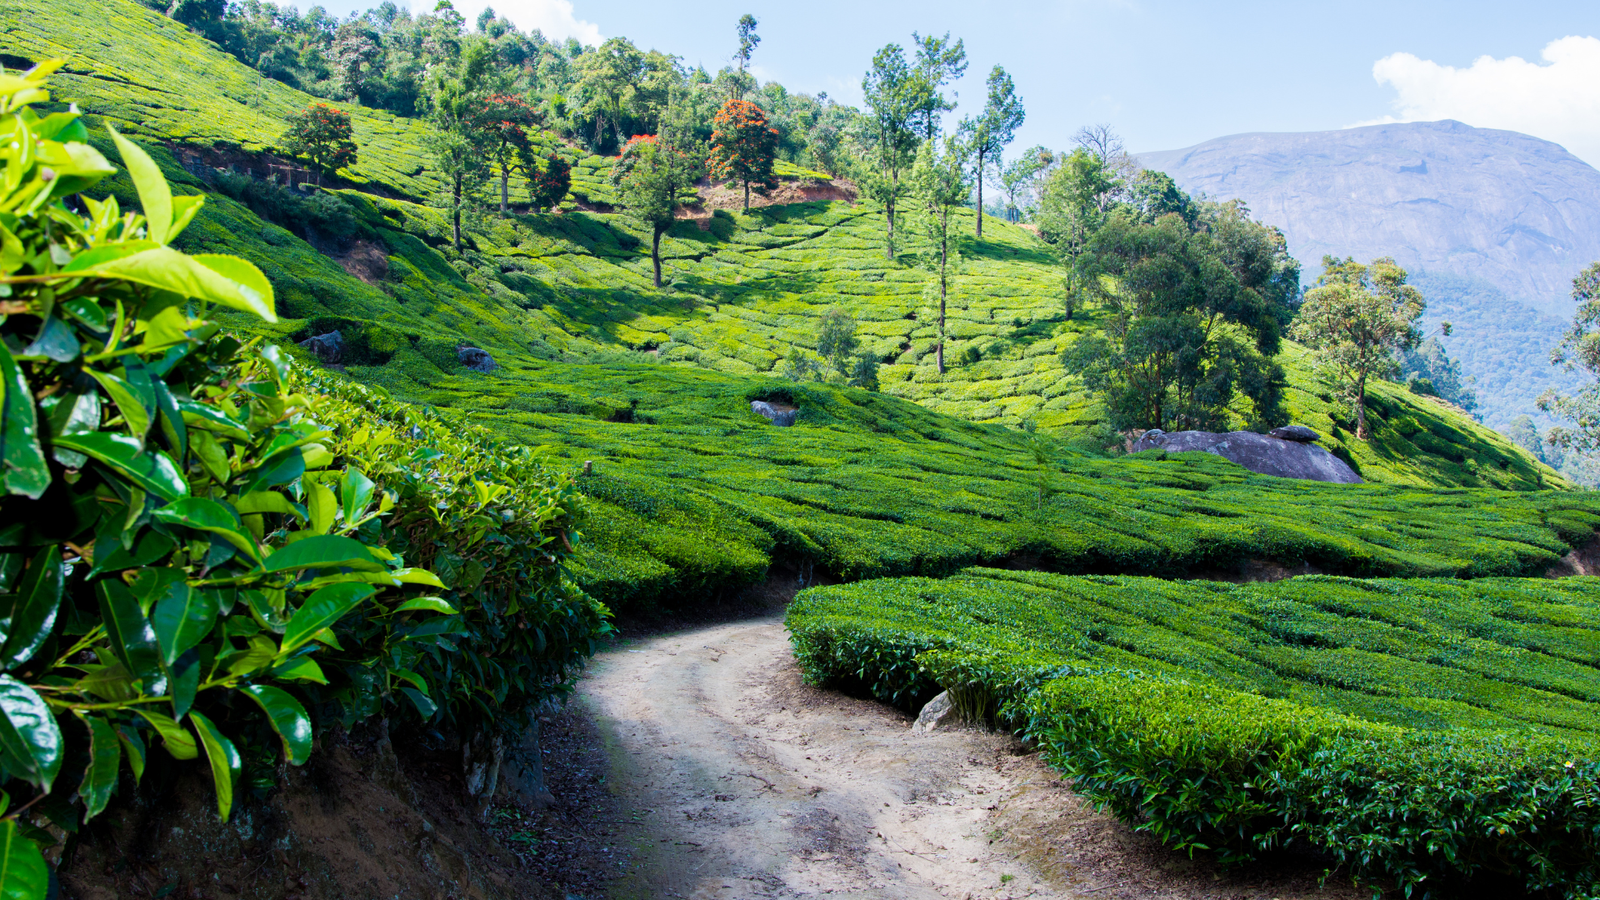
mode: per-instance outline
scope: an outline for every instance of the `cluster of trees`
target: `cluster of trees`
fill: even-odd
[[[620,157],[613,174],[620,203],[651,228],[654,281],[661,286],[660,240],[705,174],[743,189],[744,202],[775,187],[774,164],[781,159],[852,177],[885,212],[885,255],[906,249],[931,273],[927,299],[936,312],[935,365],[945,371],[945,310],[963,266],[957,209],[970,206],[1033,219],[1062,262],[1065,318],[1087,301],[1110,312],[1101,331],[1079,340],[1063,359],[1106,403],[1113,428],[1219,428],[1242,400],[1259,426],[1282,424],[1284,375],[1274,358],[1286,333],[1307,342],[1350,401],[1357,432],[1365,437],[1364,387],[1371,378],[1395,377],[1404,362],[1418,387],[1471,401],[1456,369],[1418,345],[1421,298],[1394,263],[1328,260],[1316,287],[1301,298],[1298,269],[1279,232],[1252,220],[1244,205],[1192,199],[1163,174],[1140,169],[1108,126],[1085,128],[1070,153],[1034,146],[1006,158],[1026,111],[1010,75],[998,65],[989,72],[982,107],[947,131],[944,117],[958,107],[950,87],[969,67],[962,40],[914,33],[909,49],[892,43],[877,51],[863,80],[864,110],[760,83],[747,72],[760,38],[754,16],[740,18],[730,63],[715,74],[618,37],[594,47],[523,32],[488,8],[470,25],[447,0],[417,15],[391,2],[341,20],[316,7],[304,14],[260,0],[145,0],[203,33],[263,74],[316,94],[431,119],[436,135],[431,148],[459,251],[463,214],[476,207],[481,189],[493,184],[502,215],[509,209],[515,183],[536,211],[558,203],[570,186],[568,164],[557,154],[535,154],[532,134],[543,130]],[[294,121],[284,145],[324,173],[355,162],[347,117],[322,104]],[[853,347],[808,367],[862,384],[872,380]],[[996,203],[985,203],[985,186],[997,189]],[[982,239],[981,212],[972,233]]]
[[[745,69],[758,40],[753,17],[742,19],[739,50],[727,66],[714,73],[654,50],[642,50],[626,38],[612,38],[593,48],[572,39],[557,43],[537,31],[523,32],[488,8],[470,23],[449,3],[418,5],[415,13],[392,0],[342,19],[315,5],[305,13],[264,0],[141,0],[196,30],[260,73],[325,99],[354,102],[411,117],[433,113],[438,69],[457,70],[462,59],[471,55],[489,70],[502,92],[524,98],[545,128],[596,153],[615,154],[632,135],[657,133],[675,89],[696,141],[710,143],[717,112],[729,97],[751,101],[763,110],[777,134],[777,158],[835,173],[842,172],[841,148],[848,140],[853,110],[833,103],[826,95],[791,94],[776,82],[758,86]]]

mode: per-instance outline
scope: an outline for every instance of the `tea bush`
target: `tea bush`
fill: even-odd
[[[969,715],[990,717],[1031,736],[1081,791],[1131,824],[1182,850],[1209,849],[1232,861],[1297,842],[1321,851],[1364,878],[1390,877],[1427,891],[1448,878],[1487,870],[1524,877],[1529,888],[1587,897],[1600,883],[1600,584],[1590,579],[1370,580],[1309,576],[1259,586],[970,569],[946,580],[906,578],[810,589],[791,604],[786,624],[808,680],[856,686],[908,709],[947,688]]]
[[[580,593],[562,571],[573,545],[571,485],[528,452],[499,448],[477,434],[451,432],[436,418],[299,371],[276,348],[223,335],[213,313],[222,307],[273,320],[274,290],[258,268],[236,257],[182,254],[170,246],[204,204],[202,195],[175,195],[145,151],[111,131],[144,214],[84,194],[115,170],[92,145],[75,111],[38,115],[51,62],[22,75],[0,72],[0,405],[0,671],[0,895],[44,896],[43,820],[69,831],[106,809],[125,765],[137,783],[154,742],[178,759],[207,757],[221,816],[229,815],[244,764],[239,748],[275,732],[289,764],[302,764],[312,748],[313,721],[408,715],[466,736],[514,727],[530,706],[559,691],[605,629],[605,609]]]

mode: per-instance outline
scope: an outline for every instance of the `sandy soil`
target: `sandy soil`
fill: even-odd
[[[1368,898],[1337,878],[1319,889],[1320,866],[1309,860],[1279,860],[1244,872],[1220,873],[1207,864],[1176,855],[1088,807],[1012,737],[971,730],[913,734],[910,717],[878,704],[803,685],[778,618],[768,617],[649,638],[602,654],[580,687],[580,701],[592,712],[612,767],[608,785],[623,829],[619,837],[631,856],[608,889],[613,897],[760,898],[839,894],[868,898],[1176,897],[1189,898]]]

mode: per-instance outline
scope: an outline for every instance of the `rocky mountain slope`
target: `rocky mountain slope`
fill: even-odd
[[[1564,387],[1571,381],[1548,365],[1545,355],[1573,310],[1569,297],[1572,276],[1600,255],[1600,173],[1556,144],[1514,132],[1475,128],[1453,121],[1384,125],[1316,133],[1234,135],[1178,150],[1140,154],[1142,165],[1170,173],[1185,190],[1247,201],[1256,216],[1285,230],[1292,253],[1306,264],[1307,279],[1314,277],[1323,254],[1369,258],[1390,254],[1411,270],[1430,293],[1429,327],[1446,318],[1459,327],[1444,343],[1479,383],[1485,421],[1498,425],[1532,408],[1533,400],[1545,387]]]

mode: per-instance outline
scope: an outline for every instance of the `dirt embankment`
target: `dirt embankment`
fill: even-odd
[[[803,685],[779,619],[769,617],[649,638],[603,654],[580,688],[580,700],[596,717],[599,739],[611,761],[610,794],[630,857],[608,891],[616,898],[767,898],[842,894],[872,898],[1172,897],[1195,898],[1354,898],[1370,896],[1337,882],[1318,888],[1319,865],[1305,861],[1278,861],[1229,875],[1184,858],[1090,808],[1012,737],[972,730],[913,734],[909,717],[879,704]]]

